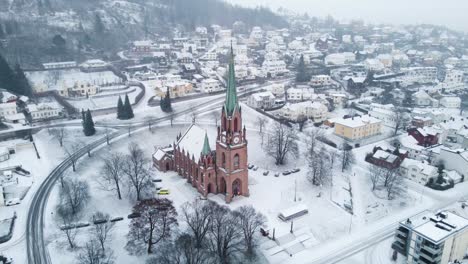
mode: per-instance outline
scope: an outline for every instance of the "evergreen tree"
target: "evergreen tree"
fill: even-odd
[[[104,25],[99,15],[99,14],[96,13],[94,23],[94,29],[95,33],[101,34],[104,33],[105,29]]]
[[[297,82],[306,82],[310,81],[310,76],[307,71],[303,55],[301,55],[297,68],[296,81]]]
[[[165,97],[164,99],[161,95],[160,102],[160,106],[162,111],[165,112],[166,112],[165,108],[166,110],[165,101]]]
[[[117,107],[117,118],[120,119],[124,119],[124,108],[122,100],[120,96],[119,97]]]
[[[16,64],[15,69],[15,84],[17,93],[30,97],[31,97],[33,92],[28,80],[19,64]]]
[[[161,97],[160,105],[163,112],[171,112],[172,110],[170,94],[169,89],[168,87],[166,93],[165,98]]]
[[[165,99],[165,103],[167,111],[167,112],[171,112],[172,110],[171,99],[170,95],[169,88],[167,88]]]
[[[133,111],[132,106],[129,100],[128,95],[126,95],[125,97],[124,108],[123,106],[124,111],[124,115],[125,119],[130,119],[134,117],[134,115]]]
[[[14,86],[15,80],[15,75],[14,73],[7,62],[1,54],[0,55],[0,88],[3,88],[13,92],[15,92]]]
[[[82,120],[81,124],[82,123],[83,130],[85,130],[85,118],[86,120],[85,116],[85,112],[83,108],[81,111],[81,116]]]
[[[84,132],[85,136],[90,136],[94,135],[96,131],[94,125],[94,123],[90,110],[88,109],[85,115],[84,126]]]

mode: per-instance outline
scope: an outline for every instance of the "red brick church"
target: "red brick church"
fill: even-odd
[[[231,49],[231,59],[229,64],[227,89],[225,102],[221,111],[221,125],[217,127],[216,150],[211,149],[206,131],[194,124],[191,125],[184,133],[177,136],[175,143],[166,148],[160,148],[153,154],[153,164],[159,170],[165,172],[171,170],[175,171],[183,177],[205,197],[210,193],[217,194],[225,194],[225,199],[227,203],[231,202],[232,198],[239,195],[245,196],[249,195],[248,185],[247,150],[246,130],[242,123],[242,112],[238,102],[236,87],[233,55]]]

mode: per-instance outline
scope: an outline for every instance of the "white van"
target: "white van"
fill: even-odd
[[[18,198],[13,198],[11,199],[6,201],[5,205],[8,206],[10,206],[20,204],[21,200]]]

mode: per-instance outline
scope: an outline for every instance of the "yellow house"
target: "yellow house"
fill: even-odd
[[[335,123],[335,129],[334,133],[339,136],[349,140],[357,140],[370,137],[377,135],[381,133],[382,125],[382,121],[367,115],[363,115],[365,116],[343,119],[345,118],[336,119],[334,123]]]
[[[166,85],[162,87],[156,87],[156,93],[158,97],[164,97],[168,87],[170,94],[171,98],[183,97],[184,96],[189,93],[191,93],[193,89],[193,85],[190,83],[181,81],[179,82],[174,82],[166,83]]]

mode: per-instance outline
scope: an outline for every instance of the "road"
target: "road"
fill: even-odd
[[[59,177],[72,165],[72,158],[79,158],[85,156],[90,148],[91,151],[107,142],[105,137],[95,141],[80,149],[70,157],[67,158],[56,167],[46,178],[41,184],[33,197],[28,213],[26,225],[27,258],[29,264],[49,264],[51,261],[46,244],[44,240],[44,214],[46,206],[50,193]],[[192,113],[194,111],[198,114],[209,112],[219,108],[224,103],[224,95],[214,97],[209,103],[196,106],[196,109],[187,109],[174,113],[172,116],[168,115],[154,119],[153,122],[158,122],[169,121],[173,118]],[[114,122],[105,122],[99,123],[98,127],[103,126],[117,129],[117,131],[110,134],[109,138],[112,140],[124,135],[128,132],[125,128],[131,126],[134,130],[148,125],[146,121],[137,121],[123,124]],[[262,89],[269,84],[266,84],[261,86],[255,87],[238,92],[238,97],[243,97],[251,93]],[[55,124],[52,126],[76,126],[78,123],[65,123],[63,124]]]
[[[399,221],[403,221],[412,216],[422,214],[426,211],[436,211],[441,210],[455,203],[461,199],[466,199],[468,195],[468,187],[450,197],[444,196],[440,196],[434,191],[426,194],[432,196],[436,202],[435,204],[418,212],[410,211],[402,218],[390,224],[384,225],[380,228],[375,225],[370,225],[363,231],[339,238],[335,240],[327,242],[313,249],[313,254],[308,254],[305,262],[302,258],[300,261],[295,261],[296,259],[292,258],[290,263],[328,264],[338,263],[375,245],[393,236],[395,231],[398,226]]]

